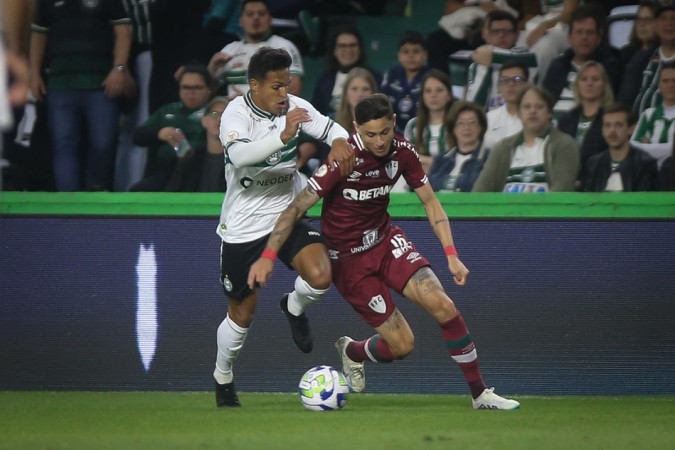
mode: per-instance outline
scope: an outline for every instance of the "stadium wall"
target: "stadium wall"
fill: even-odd
[[[427,257],[464,316],[474,336],[486,381],[504,393],[535,394],[675,394],[675,225],[675,195],[666,193],[642,194],[549,194],[545,195],[449,194],[439,196],[453,222],[456,245],[471,274],[467,287],[453,285],[443,254],[413,193],[393,196],[390,211],[420,251]],[[215,233],[222,195],[212,194],[111,194],[101,193],[45,194],[0,192],[0,389],[139,390],[210,390],[215,352],[215,331],[226,312],[226,302],[218,281],[219,239]],[[294,391],[303,371],[316,364],[340,365],[332,344],[341,334],[363,339],[371,333],[334,289],[309,311],[316,339],[314,353],[306,355],[296,351],[277,299],[292,286],[293,274],[279,264],[269,286],[262,290],[256,319],[234,370],[240,391]],[[445,352],[438,327],[425,314],[398,296],[396,301],[416,333],[416,350],[406,361],[367,367],[369,393],[466,393],[462,377]]]

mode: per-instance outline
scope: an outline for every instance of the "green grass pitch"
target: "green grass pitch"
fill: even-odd
[[[517,411],[473,411],[468,396],[440,395],[407,395],[351,394],[344,410],[332,412],[311,412],[303,409],[296,394],[241,393],[242,409],[217,409],[212,393],[120,392],[24,392],[0,391],[0,449],[43,449],[48,450],[71,449],[295,449],[385,449],[389,450],[444,449],[675,449],[675,396],[579,397],[517,397],[523,406]]]

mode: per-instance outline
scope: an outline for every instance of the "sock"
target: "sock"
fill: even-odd
[[[288,299],[288,309],[291,314],[298,316],[302,314],[307,306],[312,303],[321,300],[328,289],[315,289],[299,276],[295,278],[294,291],[289,294]]]
[[[217,340],[218,350],[214,373],[214,377],[219,384],[223,384],[231,382],[233,378],[232,369],[232,365],[243,345],[249,328],[243,328],[239,326],[230,319],[228,314],[219,326],[217,332]]]
[[[478,358],[474,343],[461,315],[458,313],[457,317],[441,325],[442,335],[449,353],[454,361],[458,364],[468,384],[473,398],[480,396],[486,387],[482,378],[480,371]]]
[[[379,334],[377,334],[363,341],[354,341],[349,344],[346,349],[346,354],[352,361],[361,362],[368,360],[375,362],[385,363],[400,359],[394,355],[389,347]]]

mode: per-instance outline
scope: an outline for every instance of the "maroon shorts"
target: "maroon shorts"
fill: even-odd
[[[390,288],[401,294],[405,286],[414,273],[422,267],[430,265],[428,260],[421,255],[400,228],[392,226],[388,234],[379,244],[363,253],[351,255],[338,259],[332,260],[333,282],[340,293],[371,327],[377,327],[384,323],[394,311],[395,305],[391,296]]]

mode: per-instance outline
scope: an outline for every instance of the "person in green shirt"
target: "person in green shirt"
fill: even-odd
[[[179,158],[183,158],[189,151],[205,151],[206,135],[201,122],[207,104],[212,97],[213,87],[213,80],[205,65],[187,65],[184,69],[179,79],[179,95],[180,101],[162,106],[150,116],[146,122],[134,131],[134,141],[136,145],[148,147],[148,158],[143,179],[131,187],[131,191],[164,191],[176,167]]]

